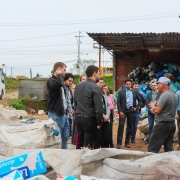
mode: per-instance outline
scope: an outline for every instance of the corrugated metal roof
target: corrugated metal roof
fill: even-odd
[[[100,44],[108,50],[129,50],[158,49],[162,49],[160,50],[167,49],[176,49],[180,50],[180,33],[176,32],[170,32],[168,33],[87,33],[91,38],[99,44]]]

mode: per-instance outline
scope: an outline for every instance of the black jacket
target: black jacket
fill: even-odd
[[[143,108],[146,104],[146,100],[143,96],[143,95],[139,93],[140,98],[141,96],[141,102],[142,100],[140,108]]]
[[[127,105],[126,98],[126,89],[122,89],[119,93],[118,95],[117,104],[119,114],[121,112],[125,113],[126,109],[126,103]],[[141,98],[138,92],[132,89],[133,101],[133,107],[136,107],[134,108],[139,109],[141,106]],[[138,100],[138,104],[136,104],[136,100]]]
[[[64,87],[64,78],[63,74],[59,74],[57,77],[53,75],[52,77],[48,79],[47,84],[47,91],[48,89],[47,98],[47,111],[49,112],[56,113],[56,115],[61,116],[64,114],[64,109],[62,96],[62,92],[61,87]]]
[[[103,115],[103,108],[102,97],[102,93],[100,89],[94,81],[90,79],[85,80],[87,81],[81,83],[76,86],[74,94],[74,106],[76,113],[77,114],[81,114],[86,115],[91,117],[95,117],[97,122],[97,125],[102,125]]]

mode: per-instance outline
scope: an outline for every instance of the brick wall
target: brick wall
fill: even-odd
[[[129,73],[133,70],[138,67],[140,67],[146,64],[149,64],[154,61],[158,62],[162,62],[162,61],[166,62],[170,62],[180,64],[180,51],[174,51],[170,50],[172,51],[162,51],[158,52],[154,51],[155,52],[143,51],[131,51],[117,52],[116,55],[116,81],[115,79],[116,85],[116,91],[122,85],[125,79],[127,79]]]

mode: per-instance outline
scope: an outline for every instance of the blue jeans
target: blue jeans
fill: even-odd
[[[59,116],[54,113],[48,112],[48,118],[52,118],[54,121],[55,122],[56,122],[59,128],[61,133],[62,145],[62,149],[67,149],[67,143],[69,136],[69,122],[67,116],[64,114],[63,116]]]
[[[141,112],[137,111],[135,113],[134,119],[132,132],[131,136],[131,140],[135,140],[137,128],[138,123],[139,119],[139,115],[140,113]],[[127,133],[128,131],[128,126],[126,129]]]
[[[149,128],[148,133],[148,139],[150,140],[152,133],[154,125],[154,114],[150,114],[149,112],[148,117]]]
[[[68,118],[69,124],[69,137],[72,136],[72,128],[71,130],[72,123],[72,119]]]
[[[136,111],[134,119],[133,128],[131,138],[131,140],[135,140],[137,128],[138,123],[139,119],[139,116],[140,112],[138,111]]]

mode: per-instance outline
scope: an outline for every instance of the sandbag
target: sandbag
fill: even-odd
[[[21,123],[12,125],[13,124],[11,124],[0,126],[0,155],[7,156],[7,155],[12,148],[29,149],[40,148],[44,148],[50,145],[53,145],[61,142],[60,139],[60,135],[54,138],[48,137],[47,130],[43,125],[47,124],[57,129],[57,126],[55,122],[51,119],[48,120],[42,120],[42,121],[31,124],[22,124],[21,126]]]
[[[26,111],[24,110],[7,109],[1,104],[0,105],[0,119],[5,120],[16,120],[20,118],[20,117],[24,118],[28,118],[26,117],[28,116]]]
[[[101,148],[103,149],[90,150],[86,149],[78,150],[73,150],[51,149],[41,149],[44,159],[47,165],[51,165],[55,172],[63,175],[64,176],[72,175],[79,179],[80,179],[80,175],[91,176],[96,178],[109,179],[119,179],[117,180],[132,179],[140,180],[144,179],[149,180],[156,179],[161,180],[176,179],[180,178],[180,173],[179,169],[180,161],[180,151],[175,151],[164,153],[156,154],[148,152],[133,151],[127,150],[120,150],[113,148]],[[13,155],[24,153],[25,150],[13,149]]]

